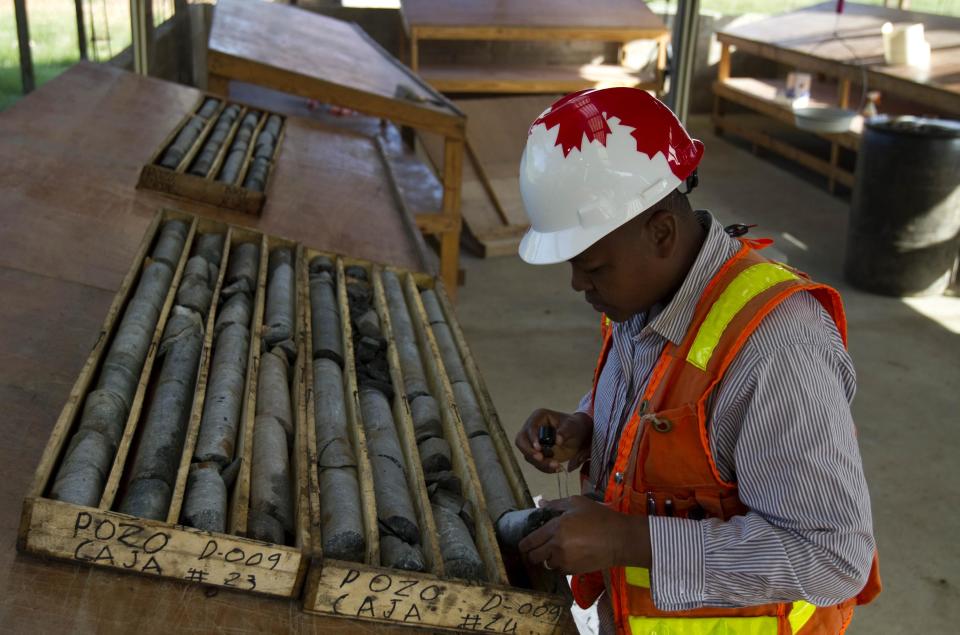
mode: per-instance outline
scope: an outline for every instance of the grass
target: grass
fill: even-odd
[[[36,85],[38,86],[55,77],[79,60],[79,55],[74,0],[28,0],[27,15]],[[129,0],[86,0],[84,4],[87,38],[90,39],[90,9],[94,10],[94,24],[98,38],[102,38],[108,29],[111,37],[109,47],[105,41],[88,44],[89,59],[104,61],[129,46],[131,42],[129,8]],[[17,29],[13,1],[0,1],[0,111],[13,103],[22,95]]]

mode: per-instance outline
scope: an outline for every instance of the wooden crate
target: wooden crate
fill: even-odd
[[[453,471],[462,481],[464,497],[472,503],[475,511],[476,543],[484,564],[486,583],[446,577],[417,447],[409,405],[401,387],[397,389],[391,405],[408,472],[408,482],[418,517],[427,572],[415,573],[380,566],[376,504],[369,458],[361,418],[344,273],[344,266],[359,265],[365,267],[374,289],[374,303],[388,347],[388,359],[393,386],[403,387],[403,379],[382,281],[383,266],[337,257],[337,277],[344,356],[345,397],[353,445],[357,456],[367,547],[364,563],[325,559],[322,551],[320,511],[325,501],[319,500],[312,363],[305,365],[310,515],[311,561],[303,598],[304,609],[312,613],[435,629],[489,632],[560,633],[569,627],[569,598],[564,581],[543,571],[518,570],[519,562],[505,563],[486,509],[482,489],[447,376],[419,297],[418,289],[436,288],[511,487],[518,508],[534,505],[517,463],[457,323],[441,282],[428,276],[395,270],[403,285],[431,391],[440,406],[444,435],[452,450]],[[312,340],[307,262],[321,252],[306,250],[301,264],[304,314],[305,349],[312,352]],[[531,589],[512,585],[511,580],[531,580]]]
[[[266,286],[268,250],[278,246],[294,246],[288,241],[178,212],[164,211],[156,215],[139,247],[135,260],[110,308],[99,337],[71,391],[52,433],[24,503],[18,537],[19,551],[132,572],[285,597],[299,596],[307,563],[301,552],[309,541],[305,481],[304,400],[302,332],[298,332],[299,354],[293,369],[291,395],[297,418],[291,471],[295,474],[296,534],[290,545],[272,544],[245,538],[250,488],[250,467]],[[151,382],[158,365],[154,364],[157,348],[196,234],[220,232],[226,237],[213,302],[206,321],[203,344],[186,438],[168,516],[162,521],[139,518],[113,511],[132,460],[128,461]],[[191,226],[155,331],[119,447],[99,505],[90,508],[47,498],[52,480],[70,438],[78,425],[86,394],[92,389],[106,353],[163,222],[172,219],[185,220]],[[241,457],[241,468],[229,502],[228,533],[211,533],[178,524],[190,462],[197,437],[212,355],[213,329],[231,244],[258,241],[261,253],[258,285],[255,293],[245,391],[235,455]]]
[[[283,142],[286,129],[286,117],[277,113],[255,108],[214,95],[208,94],[201,97],[191,111],[185,116],[154,153],[141,171],[137,187],[156,191],[254,215],[259,215],[264,205],[279,151]],[[255,142],[268,117],[275,114],[283,120],[277,139],[262,193],[242,186],[253,159]],[[201,133],[174,170],[159,164],[162,156],[189,120],[197,114],[208,98],[221,101],[214,114],[208,118]],[[191,174],[187,171],[193,163],[215,126],[217,119],[225,108],[234,104],[240,106],[241,110],[217,154],[208,174],[203,177]],[[260,112],[260,118],[248,145],[246,156],[235,180],[229,183],[216,180],[243,118],[250,111]]]

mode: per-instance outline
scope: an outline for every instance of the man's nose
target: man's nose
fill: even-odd
[[[584,292],[593,290],[593,286],[588,275],[586,275],[575,266],[571,266],[571,285],[574,291],[579,292]]]

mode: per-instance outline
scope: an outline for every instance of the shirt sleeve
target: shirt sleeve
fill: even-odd
[[[845,369],[835,350],[817,345],[793,344],[762,359],[754,370],[755,384],[734,410],[741,423],[734,459],[740,498],[750,511],[727,521],[651,517],[650,524],[653,559],[650,583],[654,602],[660,610],[687,610],[705,606],[730,607],[803,599],[819,606],[833,605],[856,595],[867,581],[875,548],[870,503],[845,386]]]
[[[593,399],[593,391],[590,390],[582,397],[575,412],[585,413],[592,418],[594,414]]]

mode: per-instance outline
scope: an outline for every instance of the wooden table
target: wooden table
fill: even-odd
[[[530,93],[569,92],[597,86],[625,85],[661,91],[666,62],[666,47],[670,35],[662,21],[640,0],[484,0],[402,0],[402,13],[409,39],[411,68],[439,90],[449,92],[526,92]],[[657,76],[654,81],[644,81],[631,70],[618,65],[544,66],[428,66],[419,64],[419,43],[425,40],[538,41],[586,40],[621,43],[655,39],[658,47]]]
[[[457,287],[460,227],[460,194],[465,118],[453,105],[380,47],[357,26],[294,7],[257,1],[221,0],[215,8],[208,50],[209,89],[227,95],[230,80],[250,83],[320,101],[334,104],[442,136],[445,140],[442,179],[444,190],[441,213],[421,213],[416,216],[417,225],[426,233],[438,236],[440,241],[441,275],[452,295]]]
[[[839,135],[819,135],[830,142],[830,159],[826,160],[776,138],[763,129],[743,126],[724,112],[724,102],[735,103],[792,127],[794,119],[791,108],[775,99],[785,82],[777,79],[730,77],[730,50],[769,59],[800,70],[821,74],[829,80],[815,82],[811,105],[834,105],[857,108],[865,77],[867,90],[881,90],[885,99],[892,98],[911,102],[904,110],[919,114],[938,113],[960,117],[960,19],[875,6],[847,3],[843,14],[838,17],[835,11],[836,2],[831,1],[718,32],[717,36],[722,46],[715,91],[714,123],[719,130],[726,130],[785,156],[829,177],[831,192],[837,182],[853,187],[853,172],[839,165],[839,150],[844,147],[855,152],[858,148],[862,122],[857,120],[849,132]],[[884,63],[881,27],[887,21],[897,24],[924,23],[926,38],[932,49],[930,69],[922,70],[906,66],[889,66]]]
[[[85,358],[95,342],[108,307],[157,208],[175,207],[297,239],[305,244],[420,269],[419,232],[406,230],[387,186],[377,152],[366,137],[339,134],[291,117],[268,201],[259,219],[171,199],[134,188],[141,165],[200,95],[198,91],[100,66],[81,63],[0,114],[0,201],[0,322],[0,402],[2,406],[0,460],[4,468],[0,497],[0,628],[10,632],[157,633],[191,632],[278,633],[407,632],[411,630],[321,618],[301,613],[296,603],[220,590],[216,594],[203,588],[54,561],[47,562],[14,551],[21,504],[52,427]]]

